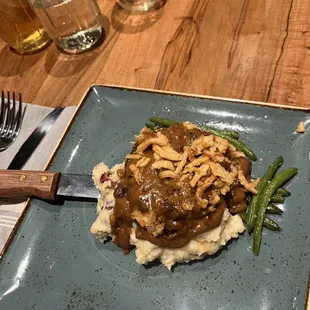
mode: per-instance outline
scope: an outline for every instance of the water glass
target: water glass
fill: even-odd
[[[22,54],[32,53],[41,49],[46,46],[49,41],[50,40],[39,19],[29,5],[27,0],[0,0],[0,38],[7,42],[10,47],[19,53]]]
[[[135,13],[139,13],[146,12],[156,10],[162,7],[166,2],[166,0],[117,0],[117,4],[123,9],[126,11]]]
[[[61,49],[69,53],[78,53],[89,49],[97,43],[102,34],[101,13],[96,0],[29,0],[36,13],[39,17],[49,35],[59,47]]]

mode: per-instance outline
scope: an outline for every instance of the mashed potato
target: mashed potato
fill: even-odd
[[[176,248],[172,249],[159,247],[146,240],[136,239],[134,227],[130,236],[130,243],[136,247],[136,260],[138,264],[146,264],[158,259],[169,269],[176,263],[187,262],[192,260],[196,260],[215,253],[220,249],[232,238],[238,238],[238,235],[244,231],[244,225],[239,215],[231,215],[227,209],[226,209],[223,215],[221,223],[218,227],[209,230],[197,236],[181,248]],[[123,169],[124,164],[115,165],[111,170],[103,163],[96,165],[93,171],[93,178],[96,185],[101,194],[98,200],[97,209],[98,217],[91,227],[90,231],[102,241],[109,237],[114,238],[111,228],[110,219],[115,204],[114,191],[114,186],[119,182],[119,178],[117,174],[117,169]],[[110,179],[102,183],[100,179],[104,174]]]

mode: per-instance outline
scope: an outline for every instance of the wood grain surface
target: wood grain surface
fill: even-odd
[[[104,84],[135,87],[258,101],[310,108],[310,2],[306,0],[186,0],[168,0],[165,6],[158,11],[144,15],[130,16],[119,9],[113,0],[98,0],[103,15],[102,20],[105,31],[105,37],[102,44],[94,50],[80,55],[67,55],[58,51],[54,44],[34,55],[23,56],[13,53],[5,42],[0,41],[0,88],[22,92],[24,101],[46,106],[77,105],[91,84]]]
[[[43,51],[33,55],[23,56],[13,53],[4,42],[0,41],[0,87],[4,89],[22,92],[25,101],[46,106],[76,105],[91,84],[105,84],[173,91],[250,100],[306,107],[310,107],[310,2],[305,0],[191,0],[185,1],[169,0],[161,10],[144,15],[130,16],[119,9],[113,0],[99,0],[105,32],[104,42],[97,49],[80,55],[67,55],[59,52],[53,43]]]
[[[60,173],[56,172],[43,171],[11,170],[0,170],[0,197],[12,197],[16,198],[21,197],[29,198],[30,197],[34,197],[39,198],[45,200],[56,200],[56,195],[57,187],[60,175]]]

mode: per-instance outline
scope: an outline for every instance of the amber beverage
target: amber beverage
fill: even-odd
[[[9,46],[19,53],[24,54],[32,53],[41,49],[49,43],[49,38],[39,19],[34,12],[26,0],[0,0],[0,38],[7,42]]]

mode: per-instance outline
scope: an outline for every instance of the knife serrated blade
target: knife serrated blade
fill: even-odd
[[[37,127],[31,134],[23,144],[11,162],[8,168],[10,170],[14,169],[15,170],[20,170],[28,160],[42,140],[48,132],[49,132],[64,109],[64,107],[57,107],[50,112],[41,122]]]

